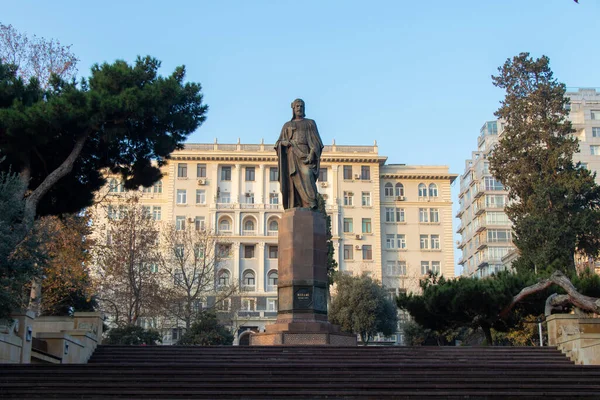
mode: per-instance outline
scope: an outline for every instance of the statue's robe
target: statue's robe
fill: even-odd
[[[320,161],[323,145],[314,120],[307,119],[293,120],[285,123],[275,147],[278,156],[280,189],[282,194],[282,202],[284,209],[299,207],[312,208],[317,208],[317,190],[316,183],[319,173]],[[281,141],[288,141],[290,146],[282,146]],[[310,158],[310,164],[303,163]]]

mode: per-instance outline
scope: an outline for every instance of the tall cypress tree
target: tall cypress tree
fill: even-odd
[[[492,77],[495,86],[506,90],[506,96],[495,115],[505,122],[505,129],[490,159],[490,167],[493,175],[508,187],[510,203],[505,209],[513,224],[515,243],[520,252],[520,258],[515,264],[517,269],[534,270],[538,272],[550,272],[558,269],[568,273],[575,270],[574,254],[578,252],[586,256],[597,257],[600,247],[600,189],[594,182],[595,175],[573,162],[573,156],[578,150],[578,141],[568,117],[569,99],[565,97],[566,87],[555,79],[549,65],[549,58],[545,56],[534,60],[527,52],[507,60],[499,70],[499,75]]]

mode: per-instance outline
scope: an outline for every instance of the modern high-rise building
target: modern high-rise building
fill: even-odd
[[[478,277],[485,277],[491,274],[510,267],[511,262],[517,255],[512,241],[511,224],[504,211],[508,193],[500,182],[493,178],[489,170],[488,155],[501,136],[504,128],[502,121],[489,121],[484,124],[480,131],[477,149],[465,163],[465,169],[460,178],[459,211],[456,216],[461,221],[457,233],[461,234],[461,239],[458,243],[458,248],[463,252],[458,264],[463,265],[463,275]],[[575,130],[574,134],[579,141],[580,151],[574,155],[574,162],[581,162],[582,166],[596,172],[600,172],[600,93],[595,89],[581,88],[567,91],[566,95],[570,100],[570,111],[569,118]],[[587,263],[593,263],[596,269],[600,269],[600,262],[587,260]],[[600,183],[600,176],[596,175],[596,182]]]
[[[317,187],[325,200],[327,213],[331,216],[335,256],[341,273],[356,275],[365,273],[378,280],[392,293],[419,290],[418,281],[431,270],[447,277],[454,277],[451,184],[457,176],[449,173],[447,166],[409,166],[401,164],[386,165],[387,157],[378,155],[378,146],[348,146],[335,144],[325,146],[321,159],[321,167]],[[228,248],[218,270],[219,278],[238,283],[243,290],[239,295],[241,308],[236,313],[236,340],[244,343],[250,331],[260,331],[277,317],[277,237],[280,218],[284,210],[280,204],[277,159],[273,144],[215,144],[186,144],[184,149],[174,152],[168,164],[162,168],[164,177],[152,187],[140,191],[140,201],[157,220],[168,221],[182,226],[192,224],[199,229],[210,227],[227,239]],[[165,343],[170,343],[177,337],[177,327],[172,327],[172,333],[166,332]],[[105,197],[105,205],[119,203],[120,195]],[[119,188],[119,182],[115,180],[108,185]],[[400,343],[400,334],[390,339]]]

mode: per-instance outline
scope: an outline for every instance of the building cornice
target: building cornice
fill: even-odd
[[[208,153],[190,154],[175,154],[171,156],[170,160],[181,161],[216,161],[239,162],[270,162],[277,163],[277,156],[273,151],[273,154],[257,155],[231,154],[212,154]],[[330,156],[327,154],[323,154],[321,158],[321,162],[328,163],[340,163],[344,162],[353,163],[376,163],[383,165],[388,157],[372,156],[359,154],[344,156]]]
[[[451,184],[458,176],[458,174],[442,174],[420,173],[413,174],[381,174],[380,177],[382,179],[388,179],[419,180],[449,180]]]

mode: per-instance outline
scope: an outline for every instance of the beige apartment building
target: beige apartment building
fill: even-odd
[[[379,155],[377,146],[357,146],[337,145],[333,143],[323,149],[318,189],[326,203],[326,210],[331,217],[335,256],[341,273],[357,275],[365,273],[378,280],[392,293],[418,290],[418,280],[431,270],[448,277],[454,277],[454,262],[452,228],[452,209],[450,185],[457,176],[449,173],[446,166],[424,166],[386,165],[387,157]],[[146,206],[156,220],[173,222],[182,227],[192,223],[196,228],[211,227],[227,239],[227,255],[218,268],[219,280],[240,283],[241,310],[237,311],[236,342],[244,343],[250,331],[261,331],[277,317],[277,237],[280,218],[284,210],[280,203],[277,158],[272,144],[215,144],[186,144],[184,149],[174,152],[169,162],[163,169],[164,178],[152,187],[141,190],[141,203]],[[163,337],[165,345],[175,341],[178,334],[175,327]],[[401,334],[380,340],[402,342]],[[119,196],[107,196],[106,202],[118,202]]]
[[[457,232],[462,236],[457,245],[462,254],[459,263],[463,268],[463,275],[475,277],[485,277],[491,274],[508,268],[517,255],[512,240],[511,223],[504,212],[508,192],[504,188],[501,183],[494,179],[490,173],[487,158],[490,151],[502,135],[503,125],[502,121],[488,121],[481,128],[477,143],[477,149],[465,163],[465,170],[460,178],[459,211],[456,216],[461,221]],[[582,166],[596,172],[600,172],[600,92],[592,88],[579,88],[566,91],[566,95],[570,100],[570,112],[569,117],[575,131],[574,135],[579,141],[580,151],[574,155],[574,162],[581,162]],[[596,271],[600,270],[600,261],[584,260],[595,265]],[[600,176],[596,175],[596,182],[600,183]]]

